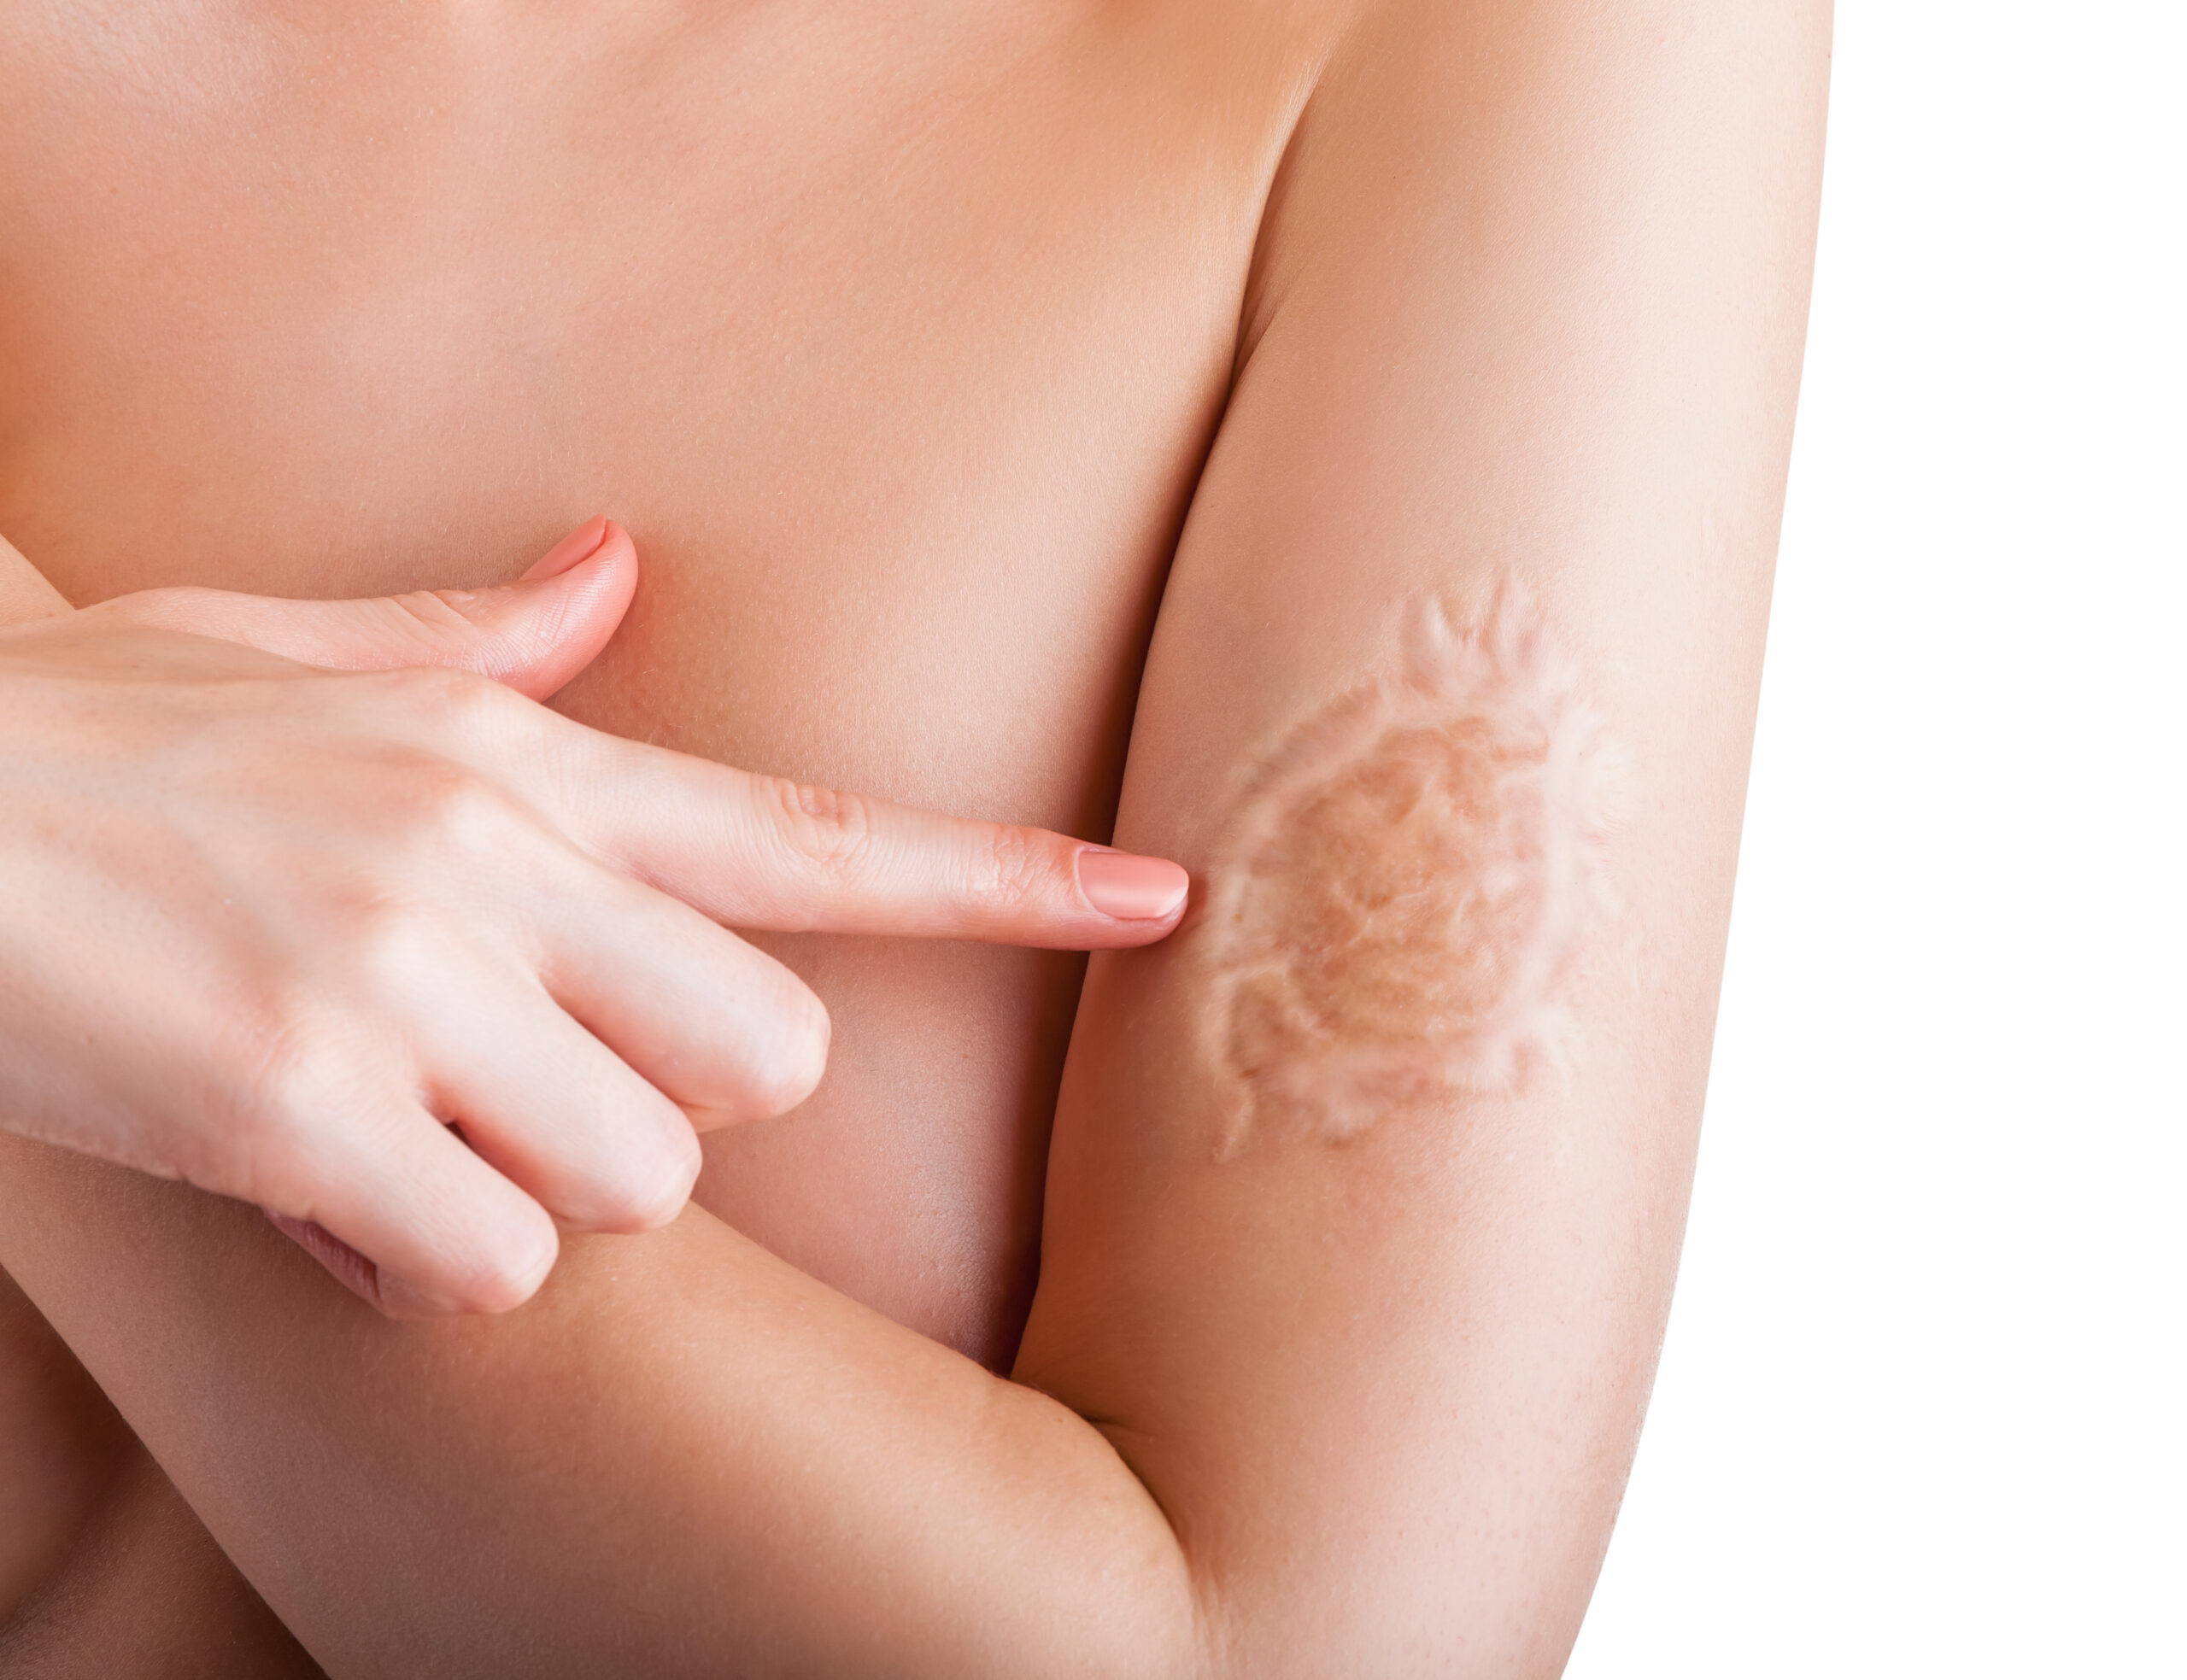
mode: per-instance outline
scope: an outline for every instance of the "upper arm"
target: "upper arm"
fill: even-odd
[[[1815,9],[1425,1],[1369,10],[1332,60],[1283,167],[1253,277],[1241,375],[1178,554],[1143,686],[1117,839],[1195,868],[1205,909],[1164,946],[1094,962],[1055,1133],[1042,1278],[1018,1373],[1077,1416],[827,1291],[698,1210],[646,1239],[573,1238],[538,1301],[498,1320],[395,1326],[346,1297],[247,1209],[0,1135],[0,1255],[229,1554],[329,1667],[544,1673],[760,1671],[1045,1672],[1387,1672],[1552,1667],[1571,1635],[1618,1493],[1674,1265],[1722,939],[1811,243],[1826,26]],[[1438,601],[1463,633],[1502,600],[1511,643],[1402,641],[1409,613]],[[1363,936],[1355,911],[1379,892],[1396,911]],[[1528,906],[1574,909],[1545,946]],[[1405,799],[1439,776],[1425,818]]]
[[[1466,1659],[1469,1671],[1551,1671],[1574,1635],[1627,1472],[1674,1276],[1709,1050],[1805,313],[1826,71],[1826,7],[1389,4],[1366,14],[1333,57],[1284,161],[1256,260],[1237,385],[1177,553],[1140,696],[1117,840],[1193,868],[1199,909],[1164,945],[1094,960],[1056,1124],[1042,1279],[1017,1373],[1100,1423],[1176,1525],[1217,1640],[1246,1672],[1333,1671],[1375,1649]]]

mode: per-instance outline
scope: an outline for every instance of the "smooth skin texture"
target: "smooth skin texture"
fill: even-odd
[[[1204,1050],[1193,925],[1146,951],[1097,957],[1076,1005],[1063,958],[777,940],[836,1020],[829,1080],[792,1115],[718,1133],[692,1211],[645,1238],[574,1238],[536,1301],[501,1319],[398,1325],[349,1300],[246,1209],[24,1142],[0,1156],[0,1255],[228,1555],[332,1673],[1554,1674],[1569,1647],[1615,1510],[1668,1300],[1705,1073],[1812,251],[1828,25],[1819,8],[1393,5],[1272,15],[1216,9],[847,18],[753,11],[677,32],[556,25],[536,63],[483,11],[389,52],[339,25],[247,40],[228,80],[189,77],[144,42],[125,61],[239,102],[166,178],[132,124],[189,122],[189,98],[114,114],[110,152],[0,169],[46,239],[7,272],[8,357],[50,401],[1,427],[0,525],[76,600],[168,582],[343,595],[498,577],[595,505],[630,524],[648,565],[624,631],[560,702],[587,720],[771,773],[1098,837],[1202,869],[1270,744],[1386,662],[1404,603],[1430,594],[1474,617],[1514,579],[1537,601],[1630,764],[1632,800],[1604,855],[1632,943],[1571,997],[1575,1049],[1563,1075],[1335,1144],[1306,1136],[1218,1156],[1228,1096]],[[145,286],[205,332],[116,342],[114,295]],[[248,333],[218,307],[237,253],[194,248],[183,228],[256,245]],[[101,260],[109,219],[169,260],[123,271]],[[289,108],[282,68],[308,48],[335,68]],[[33,109],[98,96],[53,70]],[[1007,1379],[1017,1301],[1037,1264],[1038,1291]],[[1051,1150],[1037,1125],[1067,1035]],[[52,188],[73,167],[118,192]]]
[[[1188,885],[1182,869],[1023,828],[963,821],[738,771],[583,729],[519,696],[552,692],[605,644],[630,600],[636,565],[628,534],[595,518],[502,589],[367,602],[287,603],[196,590],[144,592],[0,634],[0,868],[16,891],[0,945],[0,1126],[261,1205],[373,1304],[399,1314],[508,1310],[536,1291],[566,1230],[653,1230],[681,1212],[701,1166],[698,1132],[791,1110],[820,1082],[830,1038],[824,1006],[783,965],[718,926],[972,938],[1077,947],[1152,941],[1176,924]]]

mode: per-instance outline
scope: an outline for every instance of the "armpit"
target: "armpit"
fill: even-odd
[[[1251,772],[1211,865],[1205,922],[1209,1050],[1240,1098],[1222,1148],[1227,1155],[1271,1127],[1343,1141],[1387,1115],[1517,1088],[1562,1044],[1573,976],[1609,913],[1603,858],[1609,753],[1598,720],[1577,694],[1571,669],[1529,606],[1513,591],[1477,623],[1455,629],[1432,598],[1410,612],[1395,672],[1370,678],[1290,730]]]

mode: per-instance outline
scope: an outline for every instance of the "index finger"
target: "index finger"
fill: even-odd
[[[1178,863],[1104,847],[1041,828],[968,819],[753,773],[568,725],[549,748],[556,764],[554,805],[571,836],[613,863],[730,926],[777,931],[818,931],[961,939],[1050,948],[1088,950],[1149,945],[1174,930],[1186,910],[1190,877]]]

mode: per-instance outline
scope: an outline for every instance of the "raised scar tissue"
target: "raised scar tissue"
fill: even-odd
[[[1366,679],[1285,734],[1250,773],[1211,865],[1205,916],[1209,1048],[1239,1098],[1221,1147],[1228,1155],[1269,1127],[1349,1140],[1385,1116],[1518,1089],[1535,1064],[1558,1053],[1574,975],[1609,910],[1604,856],[1612,753],[1562,653],[1523,596],[1512,588],[1478,623],[1456,629],[1433,598],[1409,612],[1394,670]]]

